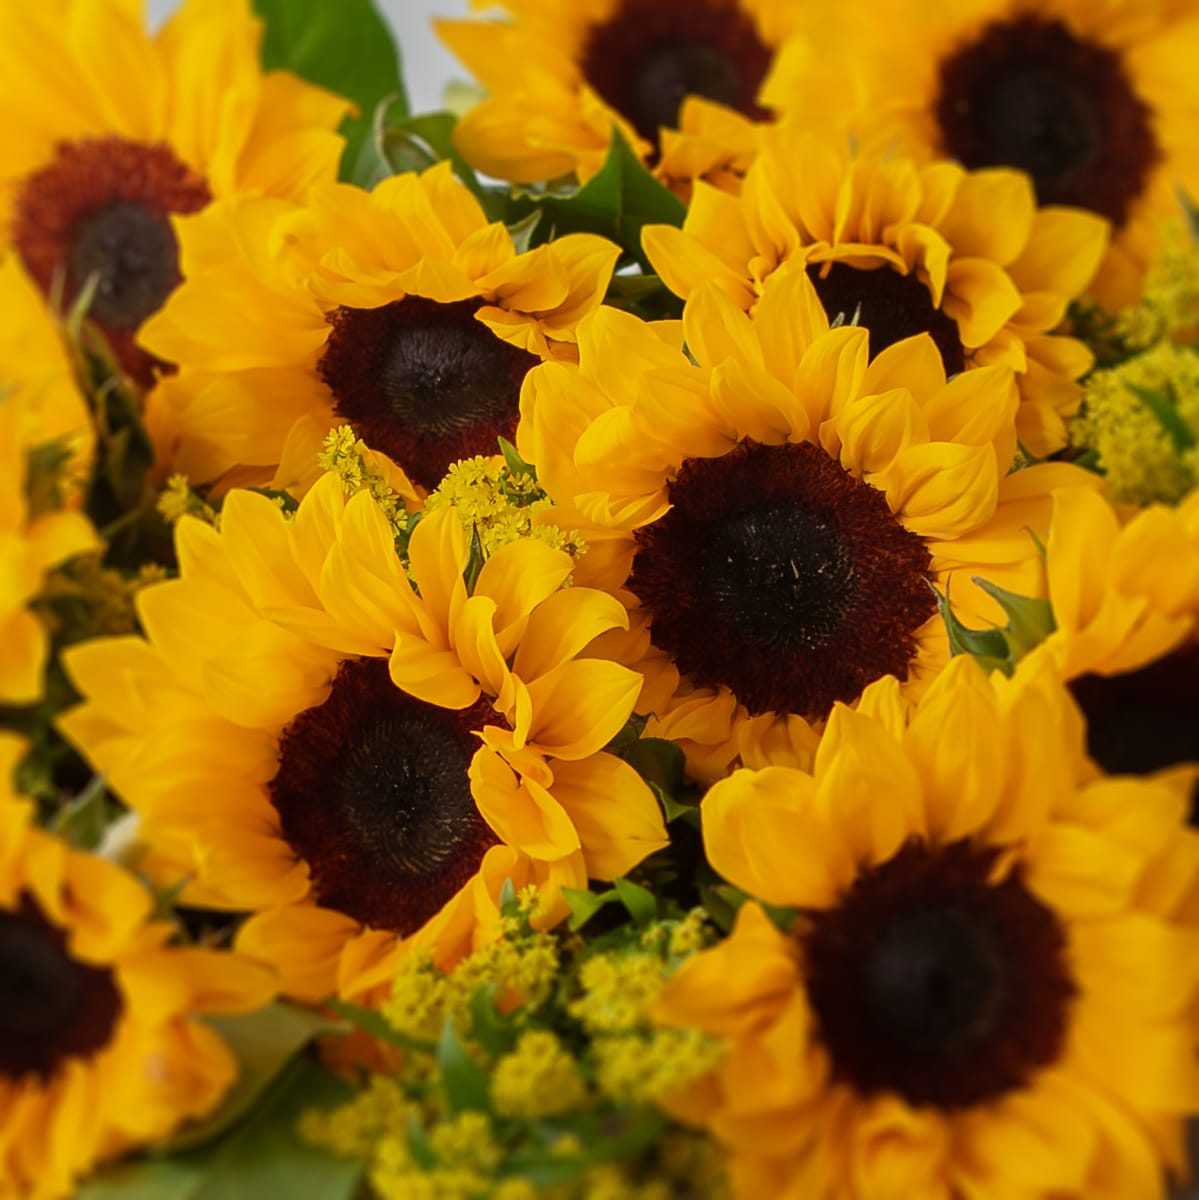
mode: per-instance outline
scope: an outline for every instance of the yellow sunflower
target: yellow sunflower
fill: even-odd
[[[245,467],[268,479],[283,459],[289,431],[303,418],[313,448],[332,426],[350,420],[369,445],[393,458],[418,485],[432,489],[457,459],[495,452],[497,435],[513,436],[522,377],[540,358],[573,354],[574,325],[602,300],[619,252],[615,245],[592,235],[571,235],[521,254],[502,222],[489,223],[478,202],[444,162],[423,173],[392,176],[369,193],[345,184],[313,187],[303,208],[275,200],[253,200],[214,209],[178,223],[187,280],[143,331],[143,345],[183,367],[150,397],[148,421],[162,460],[199,482]]]
[[[879,676],[894,675],[918,691],[949,657],[933,586],[951,594],[959,614],[999,611],[969,577],[980,575],[1011,590],[1039,594],[1045,584],[1032,530],[1046,533],[1050,487],[1088,476],[1066,465],[1037,466],[1008,475],[1014,452],[1015,385],[1008,367],[986,366],[946,380],[942,357],[926,333],[897,342],[868,362],[868,330],[847,325],[832,329],[808,273],[795,268],[775,273],[751,317],[742,312],[715,282],[692,293],[683,316],[684,358],[673,326],[657,329],[615,310],[602,310],[580,327],[580,365],[544,364],[527,378],[517,445],[569,527],[578,524],[591,549],[578,568],[585,581],[620,594],[632,611],[632,636],[609,648],[647,676],[638,711],[655,714],[654,730],[683,742],[695,771],[715,779],[738,754],[748,763],[774,740],[811,745],[812,729],[838,700],[849,702]]]
[[[329,472],[314,486],[291,518],[258,493],[235,490],[224,501],[219,532],[189,517],[176,530],[182,578],[138,593],[138,609],[147,637],[94,641],[69,650],[64,664],[86,702],[62,718],[60,727],[142,817],[142,836],[161,861],[187,874],[194,902],[256,913],[240,932],[238,947],[277,966],[286,991],[303,998],[361,996],[388,979],[398,946],[425,946],[447,964],[495,932],[502,883],[540,885],[543,924],[566,913],[559,889],[622,874],[666,841],[654,796],[629,765],[601,750],[625,723],[639,690],[640,676],[614,663],[577,657],[589,640],[626,620],[622,607],[603,592],[564,585],[573,565],[567,553],[527,537],[489,555],[469,593],[462,577],[471,549],[458,513],[448,506],[425,514],[408,542],[410,578],[395,548],[396,530],[368,491],[346,500],[340,478]]]
[[[722,876],[750,894],[730,938],[685,964],[667,985],[655,1008],[658,1021],[727,1038],[731,1051],[704,1085],[671,1102],[681,1116],[708,1127],[730,1151],[734,1197],[788,1200],[1001,1200],[1051,1196],[1065,1200],[1163,1200],[1165,1169],[1184,1175],[1183,1118],[1199,1109],[1199,1063],[1192,1007],[1199,984],[1199,930],[1177,917],[1172,896],[1199,885],[1199,844],[1182,823],[1182,802],[1171,790],[1140,780],[1091,778],[1085,769],[1080,724],[1062,686],[1043,673],[994,687],[971,660],[959,658],[937,679],[905,729],[838,705],[809,773],[784,764],[736,772],[710,789],[701,808],[707,857]],[[792,920],[771,921],[756,901],[796,911]]]
[[[49,0],[0,6],[0,74],[6,81],[0,114],[6,137],[0,160],[0,245],[14,245],[40,288],[70,304],[91,279],[97,280],[89,311],[128,373],[146,386],[154,379],[155,360],[135,345],[136,330],[180,281],[178,254],[171,216],[202,209],[210,200],[244,192],[297,197],[313,182],[335,178],[343,141],[335,132],[350,103],[282,71],[263,74],[257,58],[262,26],[252,17],[248,0],[186,0],[156,34],[148,32],[140,0]]]
[[[1041,204],[1064,204],[1088,209],[1112,221],[1116,236],[1091,291],[1112,311],[1134,302],[1163,217],[1177,213],[1176,188],[1199,189],[1199,90],[1195,88],[1193,65],[1199,55],[1199,18],[1192,4],[1118,0],[1096,5],[1082,0],[1048,0],[1035,6],[1023,0],[954,0],[950,3],[868,1],[831,9],[808,8],[764,89],[763,100],[802,123],[853,136],[872,146],[896,148],[921,160],[950,157],[970,168],[1008,166],[1028,172]]]
[[[933,335],[949,375],[982,365],[1006,364],[1017,372],[1022,401],[1017,424],[1022,444],[1039,457],[1066,444],[1065,418],[1077,411],[1082,391],[1076,381],[1089,369],[1093,358],[1081,341],[1051,333],[1092,277],[1106,246],[1107,224],[1096,216],[1059,208],[1037,209],[1028,179],[1008,170],[965,171],[945,161],[922,167],[892,156],[854,155],[791,127],[764,132],[763,152],[749,172],[740,197],[698,183],[683,228],[650,226],[642,234],[646,253],[668,287],[684,298],[705,281],[716,279],[743,309],[753,310],[765,282],[782,264],[795,263],[806,268],[829,316],[869,328],[872,353],[922,331]]]
[[[538,182],[575,174],[585,180],[603,164],[615,126],[643,159],[655,162],[663,176],[689,185],[690,179],[741,173],[753,156],[754,120],[769,115],[758,105],[758,92],[779,46],[797,20],[796,4],[786,0],[590,0],[567,6],[552,0],[480,0],[474,8],[504,8],[507,21],[436,21],[439,34],[491,94],[464,116],[455,132],[456,147],[471,164],[490,175],[519,182]]]
[[[98,548],[100,543],[88,519],[77,511],[78,493],[61,494],[57,481],[87,463],[92,439],[90,419],[58,332],[21,266],[10,254],[0,258],[0,310],[6,317],[0,332],[0,581],[0,704],[29,704],[41,698],[48,641],[46,630],[27,606],[41,590],[46,572],[73,556]]]
[[[1047,592],[1057,627],[1034,654],[1051,661],[1086,716],[1089,753],[1109,773],[1162,776],[1189,794],[1199,778],[1199,553],[1199,493],[1194,493],[1175,509],[1155,504],[1121,520],[1121,514],[1096,493],[1064,489],[1056,494],[1046,547]]]
[[[113,863],[71,849],[31,825],[31,806],[14,795],[10,780],[22,748],[16,739],[0,735],[0,1195],[36,1200],[53,1200],[73,1194],[78,1178],[96,1164],[132,1148],[161,1140],[186,1120],[209,1113],[237,1077],[237,1061],[213,1029],[192,1017],[203,1013],[246,1011],[265,1004],[273,995],[273,978],[263,968],[229,953],[169,946],[173,927],[151,919],[153,900],[145,888]]]

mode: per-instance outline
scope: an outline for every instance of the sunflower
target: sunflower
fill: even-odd
[[[1011,591],[1037,592],[1045,586],[1032,529],[1044,534],[1050,510],[1048,488],[1088,477],[1074,467],[1049,464],[1006,474],[1013,461],[1016,390],[1009,368],[988,365],[947,380],[941,355],[928,334],[900,340],[868,362],[868,330],[847,325],[832,329],[809,274],[793,267],[771,278],[751,318],[715,282],[695,291],[684,309],[683,332],[689,357],[681,355],[673,328],[645,326],[625,313],[603,309],[580,327],[580,365],[544,364],[527,379],[517,445],[569,527],[577,524],[591,549],[578,568],[585,581],[620,595],[631,609],[631,630],[606,647],[647,676],[638,711],[656,714],[652,729],[683,742],[696,773],[716,779],[739,754],[747,763],[775,738],[806,745],[835,701],[851,702],[872,680],[893,674],[918,692],[949,656],[934,587],[951,592],[958,613],[998,611],[969,577],[980,574]]]
[[[595,0],[568,6],[549,0],[485,0],[474,7],[503,7],[510,21],[436,21],[440,36],[492,94],[464,116],[455,132],[456,147],[471,164],[496,178],[535,183],[574,174],[585,180],[603,165],[615,127],[643,159],[655,161],[664,177],[681,180],[742,171],[752,157],[754,120],[768,116],[756,97],[777,50],[796,19],[793,5],[783,0]]]
[[[1124,519],[1100,494],[1064,489],[1056,494],[1046,547],[1047,592],[1057,627],[1034,653],[1051,661],[1086,716],[1088,750],[1097,763],[1110,773],[1162,776],[1195,797],[1194,814],[1199,815],[1199,591],[1199,493],[1192,493],[1176,510],[1156,503]]]
[[[0,259],[0,309],[6,316],[0,335],[0,578],[5,582],[0,590],[0,704],[30,704],[41,698],[48,645],[47,631],[27,606],[41,590],[46,572],[71,557],[100,547],[90,521],[77,511],[79,495],[70,488],[69,476],[88,462],[92,438],[89,414],[78,388],[59,334],[19,262],[7,254]]]
[[[332,425],[350,420],[370,446],[394,459],[419,486],[433,489],[456,459],[495,452],[497,436],[513,436],[521,380],[540,358],[573,353],[574,325],[602,300],[619,251],[615,245],[592,235],[570,235],[521,254],[502,222],[489,223],[478,202],[444,162],[423,173],[390,177],[369,193],[345,184],[313,187],[303,208],[270,199],[233,204],[178,223],[188,279],[142,333],[145,346],[184,368],[150,397],[148,421],[162,459],[198,482],[210,480],[236,467],[250,468],[268,480],[282,459],[288,434],[300,419],[310,425],[315,446]]]
[[[1065,418],[1077,410],[1082,393],[1076,380],[1089,369],[1093,357],[1080,340],[1051,334],[1095,273],[1106,243],[1106,223],[1088,214],[1056,208],[1037,209],[1028,179],[1010,170],[965,171],[944,161],[923,167],[891,156],[853,155],[789,126],[762,133],[763,152],[749,172],[740,197],[698,183],[683,228],[650,225],[642,234],[647,255],[667,286],[684,298],[703,282],[715,278],[742,308],[753,309],[769,276],[785,263],[798,263],[808,270],[828,315],[869,328],[872,353],[921,331],[933,335],[949,375],[981,365],[1007,364],[1018,373],[1022,402],[1017,423],[1022,444],[1039,457],[1066,444]]]
[[[239,934],[238,947],[277,966],[287,992],[300,997],[361,996],[387,979],[399,945],[429,947],[439,962],[451,962],[497,930],[498,898],[504,881],[539,885],[543,925],[566,914],[559,888],[620,875],[666,841],[661,815],[651,792],[627,763],[600,751],[626,722],[638,692],[640,677],[615,663],[577,657],[591,639],[626,620],[613,598],[583,587],[563,588],[573,566],[567,553],[526,537],[490,554],[469,593],[462,577],[471,549],[459,514],[447,506],[423,516],[408,542],[410,579],[395,549],[395,528],[367,490],[346,499],[340,477],[329,472],[310,491],[291,519],[261,494],[235,489],[225,499],[219,532],[191,518],[176,527],[182,578],[139,592],[139,612],[147,637],[94,641],[67,651],[64,664],[86,702],[61,719],[61,728],[142,817],[142,836],[161,861],[187,874],[193,902],[255,913]]]
[[[1184,1174],[1183,1118],[1199,1106],[1193,1003],[1199,982],[1199,930],[1176,914],[1158,869],[1169,858],[1173,890],[1194,892],[1199,879],[1199,844],[1182,823],[1182,802],[1168,789],[1140,780],[1091,778],[1085,767],[1079,721],[1062,686],[1042,673],[993,687],[970,659],[958,659],[937,679],[905,729],[838,705],[809,773],[786,764],[739,771],[711,788],[701,806],[705,847],[715,870],[750,895],[729,938],[682,966],[655,1006],[658,1021],[727,1038],[731,1052],[704,1085],[671,1103],[683,1117],[708,1127],[730,1151],[735,1197],[818,1200],[1052,1196],[1067,1200],[1164,1198],[1163,1166]],[[755,900],[783,908],[777,926]]]
[[[262,31],[246,0],[186,0],[156,35],[145,28],[141,5],[124,0],[49,0],[36,4],[4,4],[0,10],[0,75],[6,80],[0,115],[6,133],[0,171],[0,245],[13,244],[42,291],[70,306],[86,285],[96,287],[88,311],[129,374],[147,386],[155,376],[155,360],[135,345],[136,330],[163,302],[181,278],[172,216],[201,210],[210,200],[245,192],[298,197],[311,183],[336,177],[343,141],[335,132],[350,103],[281,71],[263,75],[257,56]]]
[[[17,739],[1,735],[0,750],[0,1194],[34,1200],[55,1200],[73,1193],[76,1180],[94,1165],[136,1146],[159,1142],[185,1121],[209,1113],[236,1078],[237,1063],[224,1042],[196,1014],[243,1011],[265,1004],[273,995],[273,979],[263,968],[227,952],[169,946],[173,927],[151,919],[153,902],[147,890],[113,863],[74,850],[31,826],[31,805],[14,795],[10,781],[23,748]]]
[[[920,159],[951,158],[970,168],[1009,166],[1029,173],[1041,204],[1079,206],[1109,219],[1115,227],[1114,241],[1091,291],[1112,311],[1135,301],[1163,216],[1177,215],[1176,188],[1199,188],[1199,144],[1194,137],[1199,108],[1192,67],[1199,53],[1199,19],[1192,5],[1118,0],[1097,6],[1081,0],[1052,0],[1033,6],[1018,0],[967,0],[952,4],[865,2],[834,10],[809,9],[763,90],[763,100],[802,122],[856,136],[870,145],[895,147]]]

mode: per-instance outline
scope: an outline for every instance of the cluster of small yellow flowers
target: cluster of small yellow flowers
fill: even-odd
[[[657,955],[637,953],[623,955],[614,952],[595,955],[584,963],[578,976],[584,993],[569,1006],[569,1013],[578,1019],[590,1033],[624,1032],[636,1027],[660,993],[665,983],[662,959]]]
[[[492,1135],[489,1120],[482,1112],[466,1111],[437,1125],[428,1135],[428,1151],[436,1157],[437,1165],[429,1166],[414,1154],[410,1137],[403,1126],[382,1138],[375,1146],[375,1158],[369,1174],[371,1184],[381,1200],[473,1200],[489,1194],[492,1175],[502,1154]]]
[[[168,524],[174,525],[185,516],[193,516],[215,527],[219,527],[219,513],[191,489],[188,477],[182,474],[175,474],[169,478],[157,501],[157,510]]]
[[[1118,314],[1113,329],[1129,348],[1144,349],[1163,339],[1192,342],[1199,331],[1199,243],[1176,222],[1166,227],[1163,239],[1163,250],[1147,275],[1144,294],[1139,304]]]
[[[405,1096],[399,1081],[388,1076],[376,1075],[370,1078],[363,1089],[343,1106],[327,1111],[311,1110],[302,1116],[300,1126],[302,1136],[314,1144],[322,1146],[341,1156],[367,1158],[373,1154],[380,1138],[397,1130],[403,1130],[413,1106]]]
[[[37,605],[41,618],[56,633],[64,624],[62,615],[70,605],[80,610],[72,623],[78,627],[65,629],[70,641],[85,636],[119,636],[134,632],[138,626],[134,599],[139,590],[168,578],[168,572],[160,564],[144,563],[135,575],[129,577],[115,569],[103,566],[101,554],[90,554],[77,557],[48,576]]]
[[[327,433],[322,451],[317,456],[318,466],[324,471],[333,473],[340,477],[346,497],[365,490],[374,498],[383,513],[400,534],[408,532],[409,523],[406,501],[412,498],[405,490],[398,467],[388,471],[384,460],[357,438],[351,426],[343,425]]]
[[[501,1115],[537,1118],[554,1116],[580,1107],[587,1100],[587,1091],[576,1062],[551,1031],[531,1030],[522,1034],[515,1050],[501,1058],[494,1068],[491,1083],[491,1095],[494,1106]]]
[[[543,1003],[556,978],[559,967],[557,944],[546,934],[532,934],[525,938],[504,938],[485,945],[463,960],[449,975],[440,971],[426,952],[404,955],[397,966],[389,998],[381,1008],[384,1016],[394,1029],[410,1037],[429,1038],[436,1036],[446,1018],[466,1011],[478,987],[492,985],[501,1003],[510,1006],[519,1002],[534,1008]]]
[[[1093,449],[1108,480],[1109,494],[1114,501],[1142,504],[1155,502],[1176,503],[1195,486],[1199,432],[1199,354],[1164,340],[1143,353],[1119,365],[1093,373],[1085,385],[1083,413],[1073,422],[1071,434],[1075,444]]]
[[[680,1091],[715,1068],[725,1056],[726,1049],[722,1044],[694,1030],[660,1030],[648,1033],[632,1032],[596,1038],[593,1048],[597,1085],[605,1096],[622,1103],[647,1104]]]
[[[478,456],[452,464],[443,480],[426,500],[429,510],[447,506],[456,509],[466,530],[477,532],[484,553],[489,554],[505,544],[527,537],[542,541],[577,558],[586,552],[587,546],[576,529],[565,532],[558,526],[540,518],[551,511],[552,506],[532,474],[512,470],[503,456]]]

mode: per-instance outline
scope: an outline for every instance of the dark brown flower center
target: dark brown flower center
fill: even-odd
[[[895,343],[922,333],[930,334],[941,355],[947,376],[959,373],[965,369],[964,352],[956,322],[933,304],[928,288],[913,274],[903,275],[889,268],[859,269],[843,263],[809,265],[808,274],[830,320],[865,327],[869,332],[869,351],[871,359]]]
[[[334,395],[337,414],[352,422],[367,444],[396,460],[417,484],[432,490],[452,463],[463,458],[497,453],[497,437],[513,438],[519,415],[519,395],[525,374],[540,361],[535,356],[498,338],[474,316],[483,302],[472,300],[446,304],[412,296],[375,309],[337,309],[331,316],[332,332],[318,370]]]
[[[771,51],[759,38],[752,19],[737,0],[622,0],[611,17],[590,30],[581,58],[582,76],[609,105],[624,116],[642,137],[657,147],[660,128],[677,128],[681,104],[687,95],[698,95],[759,119],[767,115],[756,105],[756,94],[770,65]]]
[[[911,1104],[953,1110],[983,1103],[1024,1085],[1035,1072],[1052,1064],[1060,1053],[1075,987],[1066,964],[1066,938],[1054,914],[1028,891],[1016,870],[995,881],[992,876],[999,851],[961,841],[936,849],[913,839],[890,860],[863,873],[834,908],[813,914],[801,937],[807,965],[809,997],[836,1077],[864,1096],[895,1091]]]
[[[970,168],[1010,165],[1031,175],[1039,203],[1075,205],[1108,216],[1118,227],[1127,219],[1132,203],[1144,193],[1150,172],[1161,156],[1153,134],[1152,112],[1130,86],[1119,53],[1075,36],[1062,22],[1029,15],[992,24],[943,63],[936,112],[946,153]]]
[[[486,850],[498,841],[479,813],[471,794],[468,770],[479,741],[471,731],[503,721],[484,700],[461,712],[442,708],[409,697],[391,682],[386,659],[368,659],[343,662],[326,702],[301,713],[286,727],[280,743],[280,767],[271,785],[271,798],[280,816],[284,838],[309,865],[318,901],[372,927],[411,935],[440,910],[474,874]]]
[[[161,307],[180,280],[177,241],[168,217],[199,211],[211,198],[205,182],[176,158],[167,145],[150,145],[108,137],[59,144],[52,162],[26,179],[17,193],[12,226],[13,242],[34,279],[49,296],[61,289],[63,302],[69,306],[86,286],[95,286],[88,315],[100,328],[125,370],[144,387],[152,384],[158,362],[135,344],[135,334],[143,322]]]
[[[1138,670],[1108,677],[1090,673],[1071,682],[1071,690],[1087,720],[1087,751],[1107,773],[1141,776],[1184,763],[1199,763],[1199,643],[1191,643]],[[1199,785],[1193,795],[1192,822],[1199,825]]]
[[[701,687],[727,686],[752,713],[779,712],[822,718],[837,700],[851,701],[873,680],[890,673],[905,679],[915,651],[914,633],[935,611],[935,597],[929,584],[930,557],[921,539],[905,530],[890,513],[884,494],[852,477],[819,448],[807,443],[766,446],[747,441],[720,458],[686,460],[670,488],[671,511],[636,534],[638,547],[628,585],[650,614],[653,643],[673,655],[681,672]]]
[[[81,962],[70,956],[65,932],[50,922],[30,895],[23,893],[15,910],[0,912],[0,1079],[16,1080],[32,1074],[46,1081],[68,1057],[89,1057],[109,1043],[123,1003],[111,971]]]

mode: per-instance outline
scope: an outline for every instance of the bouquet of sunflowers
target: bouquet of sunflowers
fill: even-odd
[[[137,0],[1,0],[0,198],[0,1200],[1157,1200],[1187,1194],[1187,1121],[1199,1108],[1199,439],[1199,4],[1194,0],[846,0],[491,0],[492,12],[438,26],[480,88],[452,91],[453,111],[411,113],[392,36],[370,0],[191,0],[152,32]]]

